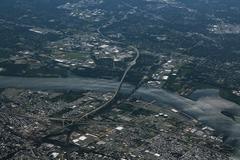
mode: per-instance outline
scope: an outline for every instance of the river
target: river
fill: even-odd
[[[226,138],[226,143],[236,143],[240,145],[240,124],[236,122],[232,119],[228,117],[221,113],[222,110],[227,109],[231,109],[240,110],[240,106],[227,100],[223,99],[218,96],[218,90],[208,90],[210,89],[196,91],[192,96],[192,99],[185,98],[174,93],[172,93],[162,89],[145,88],[141,87],[134,93],[133,97],[139,98],[145,101],[150,102],[154,101],[154,105],[163,106],[177,109],[195,118],[201,122],[215,129],[218,133]],[[112,80],[101,79],[85,78],[34,78],[12,77],[8,77],[0,76],[0,88],[22,88],[26,89],[47,90],[76,90],[101,91],[105,92],[110,91],[114,92],[118,86],[119,82]],[[121,90],[122,93],[128,93],[135,87],[131,85],[124,83]]]

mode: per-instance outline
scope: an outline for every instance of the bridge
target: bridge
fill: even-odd
[[[93,115],[99,111],[100,111],[106,108],[113,103],[116,99],[118,95],[124,81],[129,71],[136,63],[140,55],[139,51],[136,47],[132,46],[130,46],[131,48],[135,50],[136,54],[135,59],[130,62],[124,73],[116,90],[114,94],[111,99],[99,107],[86,114],[79,118],[79,120],[81,120],[90,116],[91,115]]]
[[[116,100],[118,96],[119,92],[126,77],[128,73],[131,69],[134,65],[135,66],[140,55],[139,51],[136,47],[132,46],[129,47],[135,50],[134,51],[136,52],[136,55],[134,59],[129,63],[127,68],[126,68],[124,73],[114,94],[111,99],[106,102],[100,106],[93,110],[87,113],[80,117],[68,118],[54,118],[46,117],[46,120],[59,121],[63,122],[66,121],[71,122],[69,125],[63,126],[63,128],[55,130],[43,138],[47,138],[65,133],[71,134],[71,130],[69,133],[69,130],[70,128],[80,124],[83,122],[84,124],[84,119],[86,119],[91,116],[92,116],[101,111],[107,108],[113,104]]]

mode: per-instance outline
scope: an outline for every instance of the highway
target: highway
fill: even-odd
[[[138,59],[140,55],[139,51],[136,47],[132,46],[130,46],[131,48],[135,50],[136,54],[135,59],[130,62],[123,75],[115,92],[111,99],[99,107],[86,114],[79,118],[79,120],[77,122],[82,120],[83,119],[95,114],[96,113],[106,108],[112,104],[116,99],[118,95],[120,90],[122,87],[124,81],[128,73],[131,69],[137,62]]]
[[[48,117],[48,120],[58,121],[62,121],[64,124],[64,121],[68,121],[73,122],[70,124],[65,126],[64,125],[62,129],[58,129],[52,132],[46,136],[45,135],[44,139],[61,134],[66,133],[71,135],[72,131],[69,134],[69,129],[72,128],[73,128],[81,123],[86,119],[107,108],[107,107],[111,107],[111,105],[115,102],[122,87],[124,81],[128,73],[131,69],[134,65],[135,66],[140,55],[139,51],[136,47],[132,46],[130,46],[131,48],[135,50],[136,54],[135,58],[128,64],[128,66],[125,71],[114,93],[114,94],[111,99],[106,102],[100,106],[93,110],[78,118],[78,117],[71,118],[65,119],[58,118],[56,119],[49,119]]]
[[[195,118],[205,124],[217,130],[217,132],[227,136],[230,141],[236,140],[240,142],[240,124],[234,121],[230,118],[220,113],[224,108],[229,109],[234,109],[239,110],[240,106],[229,101],[220,98],[216,96],[207,97],[194,101],[162,89],[139,87],[136,91],[131,97],[142,100],[148,102],[154,101],[154,104],[161,107],[174,108]],[[120,83],[112,80],[101,79],[85,78],[34,78],[12,77],[4,77],[0,76],[0,88],[21,88],[37,90],[64,90],[87,91],[114,92],[120,85]],[[121,91],[118,91],[122,94],[129,94],[134,86],[124,83],[123,82]]]

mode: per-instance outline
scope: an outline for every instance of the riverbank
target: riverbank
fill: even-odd
[[[226,100],[220,99],[217,97],[211,96],[206,96],[194,101],[195,100],[188,99],[173,93],[168,92],[162,89],[143,88],[139,88],[132,96],[138,99],[141,99],[145,101],[150,102],[154,101],[154,105],[163,106],[174,108],[195,118],[202,123],[215,129],[218,133],[218,134],[223,136],[226,143],[239,145],[240,135],[240,125],[229,117],[228,117],[221,113],[222,110],[228,108],[239,109],[240,107],[238,105]],[[4,77],[0,76],[0,88],[23,88],[41,90],[81,90],[97,91],[112,92],[116,89],[119,83],[115,81],[111,80],[100,79],[82,78],[32,78],[10,77]],[[127,84],[123,84],[121,91],[123,93],[128,93],[134,86]]]

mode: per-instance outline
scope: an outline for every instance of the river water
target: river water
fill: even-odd
[[[240,124],[236,122],[232,119],[222,114],[221,111],[225,109],[232,109],[239,110],[240,106],[236,104],[222,98],[218,96],[218,90],[210,89],[198,90],[192,94],[191,99],[185,98],[176,94],[172,93],[162,89],[157,89],[145,88],[141,87],[134,93],[133,97],[141,99],[145,101],[150,102],[154,101],[154,104],[161,106],[166,106],[177,109],[195,118],[205,124],[215,129],[218,133],[226,138],[226,143],[237,143],[240,147]],[[102,79],[84,78],[33,78],[11,77],[6,77],[0,76],[0,88],[20,88],[42,90],[72,90],[105,91],[115,91],[118,86],[119,82],[111,80]],[[123,84],[121,91],[123,93],[129,93],[134,86],[127,84]]]

